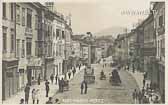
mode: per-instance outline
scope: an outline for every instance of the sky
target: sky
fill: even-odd
[[[95,33],[107,28],[112,27],[125,27],[129,29],[130,29],[134,26],[132,25],[135,24],[141,20],[145,19],[148,15],[150,6],[150,0],[72,0],[74,1],[70,0],[64,1],[66,0],[59,1],[55,2],[54,7],[56,10],[57,11],[63,13],[64,15],[68,15],[71,14],[72,26],[73,32],[74,34],[78,34],[85,33],[89,31],[93,33]]]

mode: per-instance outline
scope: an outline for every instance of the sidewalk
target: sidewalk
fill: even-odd
[[[143,81],[144,75],[143,77],[143,72],[140,72],[136,70],[135,71],[133,74],[132,70],[130,70],[126,72],[130,73],[130,74],[134,77],[139,87],[139,89],[142,89],[143,87]],[[150,83],[150,81],[148,80],[146,80],[146,83]]]
[[[48,99],[48,97],[45,97],[46,93],[45,88],[45,81],[44,81],[39,85],[37,85],[37,84],[30,87],[29,101],[29,105],[30,104],[34,103],[32,101],[32,90],[33,88],[38,89],[40,89],[39,96],[40,100],[39,98],[39,104],[45,104],[45,103]],[[18,104],[20,103],[20,99],[23,98],[24,100],[25,95],[24,90],[20,92],[19,92],[10,98],[6,100],[5,100],[1,103],[6,104]],[[55,80],[54,78],[54,83],[52,84],[50,80],[49,82],[51,83],[49,84],[50,88],[49,95],[47,96],[51,97],[56,93],[58,89],[58,85],[55,84]],[[76,74],[77,74],[85,68],[85,66],[82,66],[80,71],[79,68],[76,68],[76,72],[74,76],[74,78]],[[73,75],[72,74],[70,80],[73,79]],[[62,77],[64,77],[64,75],[59,76]],[[67,76],[68,78],[68,74],[67,72]]]

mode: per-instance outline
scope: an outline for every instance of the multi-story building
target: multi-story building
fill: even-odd
[[[16,10],[15,12],[16,4],[14,3],[3,3],[2,23],[3,42],[2,45],[2,100],[4,100],[10,97],[16,93],[18,91],[19,87],[19,76],[20,72],[18,70],[18,59],[16,57],[16,23],[16,17],[15,19]]]
[[[36,45],[38,30],[38,16],[37,7],[35,4],[31,3],[16,3],[16,54],[17,52],[16,56],[19,60],[19,64],[18,69],[20,77],[20,88],[24,87],[26,84],[27,83],[31,85],[37,78],[37,75],[41,70],[39,68],[35,68],[36,65],[38,61],[37,56],[36,50],[37,46]],[[38,73],[37,72],[38,70]]]
[[[55,12],[56,16],[53,23],[54,24],[53,35],[54,33],[53,38],[53,46],[54,62],[54,72],[55,70],[54,74],[62,75],[63,74],[67,73],[67,71],[71,68],[67,68],[69,67],[68,64],[69,66],[69,61],[68,61],[71,54],[71,39],[72,31],[71,27],[69,23],[70,20],[65,20],[62,14],[61,14],[57,12]]]
[[[43,5],[39,3],[24,3],[19,2],[15,3],[3,3],[3,61],[3,82],[2,84],[3,88],[3,100],[9,97],[14,94],[21,89],[24,88],[27,83],[31,85],[37,82],[38,77],[40,76],[42,80],[49,79],[50,75],[58,73],[58,74],[62,74],[67,72],[67,62],[66,62],[71,54],[71,34],[72,36],[71,22],[64,19],[63,15],[57,12],[56,13]],[[56,69],[56,65],[57,67],[59,69]]]
[[[157,73],[158,74],[157,77],[158,80],[157,81],[159,88],[161,94],[164,94],[165,88],[165,2],[156,2],[154,5],[153,9],[154,11],[154,27],[156,34],[156,46],[157,52],[156,57],[157,61],[156,66],[158,67],[157,70],[158,70]]]

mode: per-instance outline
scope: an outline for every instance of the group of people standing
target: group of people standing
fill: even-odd
[[[138,103],[141,104],[144,103],[142,104],[153,103],[160,103],[159,100],[159,96],[155,95],[152,91],[156,89],[156,86],[154,84],[150,83],[150,84],[146,82],[147,78],[147,72],[144,73],[143,81],[143,85],[142,90],[139,91],[139,92],[135,89],[132,95],[133,97],[133,99],[135,102],[136,103],[140,102]]]
[[[21,98],[20,103],[21,104],[28,104],[29,102],[30,88],[29,84],[26,84],[26,86],[24,90],[25,94],[25,99]],[[41,90],[37,89],[32,89],[32,95],[31,93],[32,97],[32,101],[34,101],[31,103],[35,104],[36,101],[38,105],[39,103],[39,91]]]
[[[144,104],[155,103],[159,103],[159,97],[157,96],[153,97],[155,96],[152,94],[147,94],[145,89],[143,88],[142,90],[138,92],[135,88],[134,92],[132,94],[135,105],[136,104],[140,103],[138,104]]]

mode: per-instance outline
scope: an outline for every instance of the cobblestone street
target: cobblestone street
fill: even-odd
[[[132,96],[132,91],[136,88],[138,88],[138,86],[135,80],[130,74],[125,71],[119,71],[120,76],[122,81],[122,86],[112,86],[109,82],[109,73],[111,72],[111,68],[109,67],[104,68],[104,71],[107,77],[107,79],[105,80],[99,80],[100,73],[102,69],[103,69],[101,65],[97,64],[95,64],[91,66],[95,68],[95,73],[96,79],[94,84],[89,84],[88,87],[88,92],[89,93],[80,95],[80,84],[83,79],[84,72],[82,71],[77,75],[73,79],[70,83],[70,87],[69,91],[64,91],[64,93],[57,93],[53,96],[54,100],[56,98],[60,99],[60,103],[66,103],[64,104],[71,103],[84,103],[82,104],[89,103],[97,103],[99,104],[104,103],[108,104],[113,103],[133,103]]]

